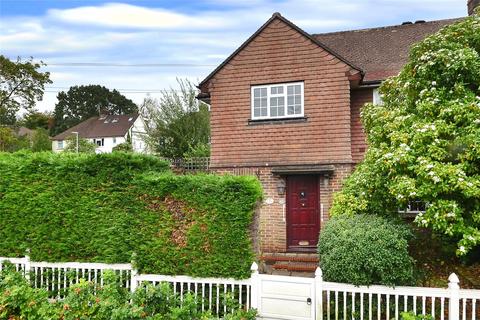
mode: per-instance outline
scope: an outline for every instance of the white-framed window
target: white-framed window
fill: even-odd
[[[64,142],[63,140],[61,141],[57,141],[57,148],[59,149],[63,149],[64,147]]]
[[[428,205],[426,202],[419,200],[412,200],[411,202],[410,200],[406,208],[399,208],[399,213],[402,213],[411,215],[415,215],[419,213],[423,213],[425,212]]]
[[[300,117],[304,116],[304,82],[296,82],[290,83],[251,86],[251,120],[285,118]]]
[[[113,137],[113,144],[116,144],[116,139],[117,138]]]
[[[375,88],[374,90],[373,88],[373,96],[372,100],[374,105],[382,105],[383,103],[382,97],[381,96],[379,92],[379,88]]]
[[[100,147],[104,146],[104,138],[100,138],[102,139],[93,139],[93,141],[96,145]]]

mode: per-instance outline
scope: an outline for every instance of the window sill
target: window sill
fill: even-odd
[[[248,120],[248,126],[262,125],[279,124],[301,123],[307,122],[308,118],[306,117],[294,117],[290,118],[270,119],[253,120],[251,119]]]

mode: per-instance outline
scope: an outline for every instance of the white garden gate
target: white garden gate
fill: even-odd
[[[307,278],[284,276],[257,274],[256,279],[254,274],[252,281],[257,281],[258,287],[258,301],[257,310],[263,319],[281,319],[304,320],[311,320],[315,319],[315,287],[313,278]]]

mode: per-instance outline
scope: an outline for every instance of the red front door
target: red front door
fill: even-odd
[[[288,248],[292,250],[309,250],[316,249],[320,227],[318,176],[301,175],[297,176],[287,176],[287,236]]]

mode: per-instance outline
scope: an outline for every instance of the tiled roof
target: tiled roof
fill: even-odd
[[[407,62],[409,50],[412,45],[420,41],[439,30],[443,27],[461,20],[463,18],[425,22],[367,29],[318,34],[312,34],[313,37],[330,48],[355,65],[361,68],[365,73],[363,81],[368,82],[383,80],[389,76],[396,75]]]
[[[52,140],[64,140],[73,134],[72,132],[78,132],[80,137],[85,138],[117,137],[125,136],[128,131],[133,125],[138,116],[136,113],[131,115],[110,115],[90,118],[63,132],[52,138]]]

